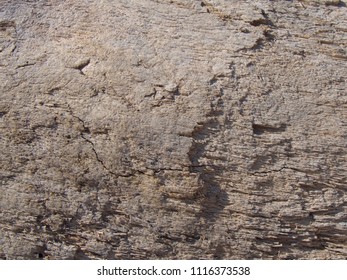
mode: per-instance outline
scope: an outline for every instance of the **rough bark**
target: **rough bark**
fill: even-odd
[[[347,89],[347,7],[343,1],[329,1],[135,0],[25,0],[0,1],[0,253],[2,259],[341,259],[347,258],[347,196],[346,192],[347,154],[346,143]]]

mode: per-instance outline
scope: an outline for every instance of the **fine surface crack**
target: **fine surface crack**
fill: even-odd
[[[91,147],[96,159],[102,166],[107,172],[113,175],[118,178],[119,177],[130,178],[128,177],[136,176],[136,173],[145,174],[144,172],[137,170],[132,172],[128,174],[118,174],[112,171],[106,166],[104,162],[100,157],[97,151],[96,151],[94,142],[89,139],[85,136],[85,133],[90,133],[90,130],[88,126],[86,126],[85,121],[81,118],[75,115],[69,106],[69,112],[73,118],[77,119],[81,124],[83,128],[83,129],[80,133],[81,138],[85,141],[90,144]]]
[[[305,173],[305,174],[309,172],[302,170],[301,170],[297,168],[285,166],[282,167],[278,169],[274,169],[265,171],[260,171],[250,172],[250,174],[255,175],[260,174],[267,175],[273,173],[282,172],[284,170],[291,170],[296,172]]]

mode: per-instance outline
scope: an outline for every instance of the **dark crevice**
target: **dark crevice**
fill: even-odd
[[[329,1],[325,2],[325,5],[328,6],[342,7],[346,7],[346,3],[342,1]]]
[[[267,133],[281,133],[285,131],[286,131],[287,125],[283,124],[282,124],[279,126],[274,126],[259,124],[252,124],[253,134],[256,135],[261,135]]]
[[[45,252],[47,248],[46,245],[42,245],[44,246],[38,246],[34,252],[33,251],[34,259],[38,259],[43,260],[45,256]]]
[[[0,21],[0,31],[6,31],[7,28],[16,28],[16,25],[14,21],[10,20],[2,20],[4,21]]]
[[[274,25],[272,21],[268,19],[264,18],[259,18],[261,19],[257,19],[250,22],[250,25],[255,26],[265,25],[268,26],[272,26]]]
[[[262,18],[257,19],[250,22],[250,25],[255,26],[257,26],[264,25],[273,27],[274,25],[274,24],[270,18],[269,17],[267,13],[262,9],[261,8],[261,12]]]
[[[265,37],[258,37],[253,46],[249,48],[245,47],[237,50],[237,52],[244,51],[259,51],[263,49],[267,46],[276,41],[276,36],[272,33],[273,32],[269,29],[263,31],[263,36]]]
[[[275,41],[276,38],[275,35],[274,36],[271,30],[264,30],[263,34],[265,38],[268,42],[271,42]]]
[[[311,173],[315,173],[311,171],[307,171],[292,167],[284,166],[278,169],[275,169],[263,171],[260,171],[250,172],[250,174],[255,175],[268,175],[274,173],[281,172],[285,170],[289,170],[293,171],[307,174]]]
[[[173,168],[164,168],[150,169],[149,167],[149,170],[153,170],[155,174],[156,173],[159,173],[165,171],[177,171],[181,172],[185,171],[183,169]]]
[[[263,49],[265,44],[264,43],[264,39],[262,38],[258,38],[255,43],[250,49],[250,50],[255,51]]]

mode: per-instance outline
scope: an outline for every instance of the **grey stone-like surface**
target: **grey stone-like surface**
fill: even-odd
[[[347,9],[344,1],[324,1],[130,0],[57,0],[0,1],[0,257],[4,259],[332,259],[347,259],[347,196],[346,192],[347,158],[346,140],[347,94]]]

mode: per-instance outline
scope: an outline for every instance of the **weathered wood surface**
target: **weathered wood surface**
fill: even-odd
[[[347,259],[347,196],[346,192],[347,158],[346,138],[347,96],[347,8],[343,1],[242,1],[124,0],[0,1],[0,257],[8,259],[192,259]]]

